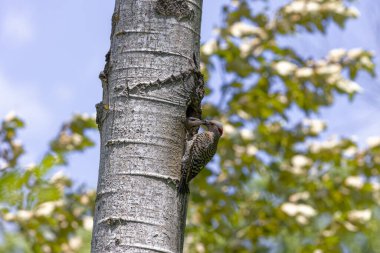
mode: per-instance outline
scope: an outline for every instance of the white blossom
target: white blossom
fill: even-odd
[[[4,119],[7,123],[8,122],[14,119],[15,117],[16,119],[16,115],[15,111],[12,111],[8,112]]]
[[[364,50],[360,48],[356,48],[349,50],[347,54],[349,58],[354,59],[358,58],[358,57],[364,53]]]
[[[28,171],[32,171],[37,168],[37,165],[34,163],[28,163],[30,164],[26,165],[26,170]]]
[[[240,50],[240,55],[243,57],[247,57],[252,49],[258,45],[260,44],[260,40],[256,38],[254,39],[248,38],[243,38],[239,46]]]
[[[290,13],[299,12],[303,11],[305,6],[305,3],[300,1],[293,1],[284,8],[284,12],[286,13]]]
[[[340,142],[339,142],[335,136],[332,137],[325,141],[319,142],[314,142],[310,144],[309,143],[309,147],[311,151],[311,152],[316,153],[323,149],[332,149],[338,146]]]
[[[343,154],[348,157],[352,157],[353,156],[357,153],[358,149],[358,148],[354,146],[350,146],[349,148],[345,149]]]
[[[203,244],[198,242],[199,243],[196,243],[195,249],[196,247],[196,252],[202,253],[206,252],[205,248]]]
[[[307,118],[302,121],[304,122],[302,122],[305,127],[308,127],[313,134],[318,134],[324,130],[326,126],[325,122],[323,120],[315,119],[309,119]]]
[[[315,2],[306,2],[306,11],[311,12],[318,12],[320,9],[320,4]]]
[[[15,220],[16,216],[15,214],[11,213],[7,213],[3,216],[5,221],[11,221]]]
[[[17,219],[25,221],[28,220],[33,217],[33,212],[26,210],[20,210],[15,213],[8,213],[4,214],[4,220],[9,221],[13,221]]]
[[[285,61],[281,61],[274,64],[274,68],[280,75],[285,76],[292,74],[297,68],[298,67],[294,64],[290,62]]]
[[[328,57],[330,60],[335,61],[340,61],[346,54],[346,50],[342,48],[336,48],[338,49],[334,49],[329,52]]]
[[[54,233],[49,230],[45,230],[42,232],[44,237],[47,241],[51,241],[56,240],[56,237]]]
[[[368,137],[366,141],[369,148],[373,148],[380,145],[380,136],[370,136],[372,137]]]
[[[307,217],[311,217],[316,215],[317,214],[316,210],[312,207],[308,205],[302,204],[298,204],[298,212],[302,214]]]
[[[362,58],[361,56],[360,63],[364,66],[370,68],[371,68],[375,65],[374,64],[370,59],[368,56],[363,56]]]
[[[74,145],[80,145],[83,140],[83,138],[80,134],[74,133],[72,136],[72,140]]]
[[[371,182],[371,184],[372,190],[377,191],[379,191],[380,189],[380,183],[378,182]]]
[[[89,196],[85,194],[86,195],[82,195],[80,198],[80,203],[86,205],[90,202],[90,200]]]
[[[327,84],[334,85],[340,81],[342,80],[342,76],[341,73],[335,73],[337,74],[329,75],[326,80],[327,82]]]
[[[251,116],[246,112],[242,110],[238,110],[237,113],[237,115],[243,119],[246,119],[247,120],[251,118]]]
[[[349,222],[344,222],[343,224],[347,230],[350,230],[348,231],[354,232],[358,230],[358,228],[351,223]]]
[[[308,78],[312,76],[314,72],[312,68],[306,67],[302,67],[304,68],[297,69],[296,72],[296,77],[301,78]]]
[[[232,135],[232,134],[236,133],[236,128],[230,124],[224,124],[223,128],[224,132],[228,135]]]
[[[292,203],[283,203],[285,204],[281,205],[281,210],[290,216],[295,216],[297,214],[298,210],[298,206],[296,204]]]
[[[253,145],[248,145],[247,147],[247,151],[246,151],[248,155],[255,155],[258,151],[257,147]]]
[[[84,113],[79,115],[81,118],[81,119],[86,120],[90,119],[91,116],[87,113]]]
[[[311,159],[308,158],[308,157],[301,155],[296,155],[292,157],[291,162],[293,166],[298,167],[304,167],[311,164],[312,163]]]
[[[303,225],[308,224],[308,219],[306,217],[302,215],[298,215],[297,217],[296,215],[296,221],[301,224]]]
[[[60,170],[54,174],[50,179],[49,181],[52,183],[54,183],[62,179],[64,179],[67,177],[64,175],[64,171],[62,170]]]
[[[75,237],[70,238],[68,243],[69,243],[70,248],[73,250],[79,250],[79,249],[82,245],[82,240],[79,236],[75,236]]]
[[[32,218],[33,216],[33,212],[32,212],[28,210],[20,210],[16,212],[16,217],[20,220],[26,221]]]
[[[349,186],[357,189],[361,189],[362,188],[364,184],[364,179],[359,176],[349,176],[351,177],[347,177],[344,182],[346,186]]]
[[[342,69],[340,65],[338,64],[328,64],[324,66],[322,66],[317,68],[316,73],[322,75],[333,75],[340,74],[340,73]]]
[[[46,244],[42,246],[42,251],[45,253],[51,253],[52,251],[50,246]]]
[[[238,7],[240,5],[240,1],[238,0],[232,0],[231,3],[232,6],[234,7]]]
[[[355,17],[359,17],[360,15],[360,11],[355,7],[349,7],[347,10],[347,14],[350,16]]]
[[[47,216],[51,215],[56,207],[59,207],[63,205],[63,201],[61,200],[59,201],[54,201],[42,203],[42,204],[38,206],[35,212],[36,215],[39,216]]]
[[[311,12],[309,13],[317,12],[319,11],[321,7],[319,3],[315,2],[295,1],[293,1],[284,8],[284,12],[287,13],[298,13]]]
[[[367,221],[371,219],[372,214],[371,210],[367,209],[363,210],[353,210],[348,213],[348,218],[353,221],[358,221],[363,222]]]
[[[322,233],[322,235],[326,237],[330,237],[334,235],[335,235],[336,231],[332,230],[324,230]]]
[[[0,170],[3,170],[9,166],[9,163],[3,160],[0,160]]]
[[[336,85],[337,85],[337,87],[346,92],[351,94],[352,93],[361,92],[362,90],[361,86],[355,82],[350,80],[344,79],[342,79],[338,81]]]
[[[83,219],[83,226],[86,230],[91,231],[93,227],[93,217],[89,216],[85,216]]]
[[[254,139],[254,135],[252,130],[248,129],[242,129],[240,132],[242,138],[246,140],[252,140]]]
[[[329,11],[344,15],[346,10],[345,6],[342,3],[338,2],[329,2],[331,3],[327,3],[324,5],[328,7],[326,9]]]
[[[287,202],[281,205],[281,210],[290,216],[294,216],[298,214],[307,217],[311,217],[316,215],[317,214],[316,210],[312,207],[308,205],[304,204],[296,204]]]
[[[217,48],[217,43],[215,39],[211,39],[205,43],[201,48],[202,52],[206,55],[211,55]]]
[[[252,49],[252,45],[251,40],[244,39],[241,43],[239,47],[240,49],[240,53],[241,57],[247,57],[249,55],[249,51]]]
[[[289,201],[294,202],[296,202],[300,200],[306,200],[310,198],[310,193],[308,192],[299,192],[294,194],[293,194],[289,197]]]
[[[280,94],[278,97],[278,101],[279,101],[283,104],[289,103],[288,102],[288,98],[284,95]]]
[[[36,215],[39,216],[47,216],[51,215],[55,208],[55,206],[53,202],[46,202],[39,206],[36,212]]]
[[[230,31],[232,35],[236,37],[240,37],[246,34],[251,34],[255,33],[256,29],[255,27],[243,22],[236,22],[230,27]]]

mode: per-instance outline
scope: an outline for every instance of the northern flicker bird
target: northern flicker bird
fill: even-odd
[[[178,192],[182,194],[189,193],[189,188],[188,184],[202,169],[212,158],[215,154],[217,149],[218,142],[223,133],[223,127],[221,123],[213,120],[201,120],[193,118],[189,118],[187,122],[187,126],[194,127],[204,125],[207,127],[207,131],[197,134],[195,134],[191,140],[187,142],[186,150],[184,156],[182,160],[181,177],[178,189]]]

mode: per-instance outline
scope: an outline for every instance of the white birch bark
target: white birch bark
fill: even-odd
[[[200,101],[203,96],[203,84],[193,57],[199,59],[200,27],[202,0],[116,0],[115,9],[112,21],[111,46],[104,72],[100,75],[103,85],[103,100],[97,107],[97,120],[99,125],[101,138],[101,151],[92,243],[92,252],[158,252],[173,253],[182,252],[184,227],[183,205],[177,196],[176,187],[180,177],[180,166],[185,144],[186,134],[183,122],[187,116],[200,116]]]

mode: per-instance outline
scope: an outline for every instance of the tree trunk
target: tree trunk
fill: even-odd
[[[176,189],[180,176],[180,166],[186,140],[186,131],[183,123],[188,116],[201,117],[200,103],[203,96],[203,81],[198,69],[201,12],[202,0],[116,0],[115,9],[112,19],[111,48],[106,57],[106,67],[100,75],[103,85],[103,101],[97,105],[97,122],[100,130],[101,142],[100,164],[92,243],[92,252],[164,252],[171,253],[182,252],[186,212],[186,201],[180,201]]]

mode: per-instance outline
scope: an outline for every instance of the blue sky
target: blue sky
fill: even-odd
[[[94,106],[101,98],[101,84],[97,76],[104,66],[104,56],[109,47],[110,22],[114,1],[86,0],[47,1],[35,0],[0,0],[0,117],[4,117],[11,110],[26,120],[27,126],[20,136],[27,149],[27,153],[23,161],[25,165],[41,158],[50,140],[55,136],[63,122],[76,112],[94,114]],[[326,36],[315,35],[309,36],[300,35],[288,41],[305,55],[322,56],[334,48],[354,48],[359,47],[380,52],[380,1],[362,0],[354,3],[362,14],[358,20],[350,21],[343,32],[333,26]],[[372,79],[367,75],[361,75],[359,81],[364,90],[354,102],[350,103],[345,99],[339,99],[334,107],[323,111],[321,117],[327,120],[329,127],[327,132],[347,136],[354,135],[363,140],[370,136],[380,135],[380,117],[378,116],[380,107],[380,92],[379,79]],[[85,153],[71,156],[69,168],[65,168],[65,173],[79,183],[83,182],[95,188],[97,179],[99,154],[98,146]],[[210,38],[213,26],[221,22],[220,8],[226,1],[204,0],[202,27],[202,42]],[[93,137],[98,139],[98,134],[94,132]],[[212,85],[218,85],[215,79]]]

